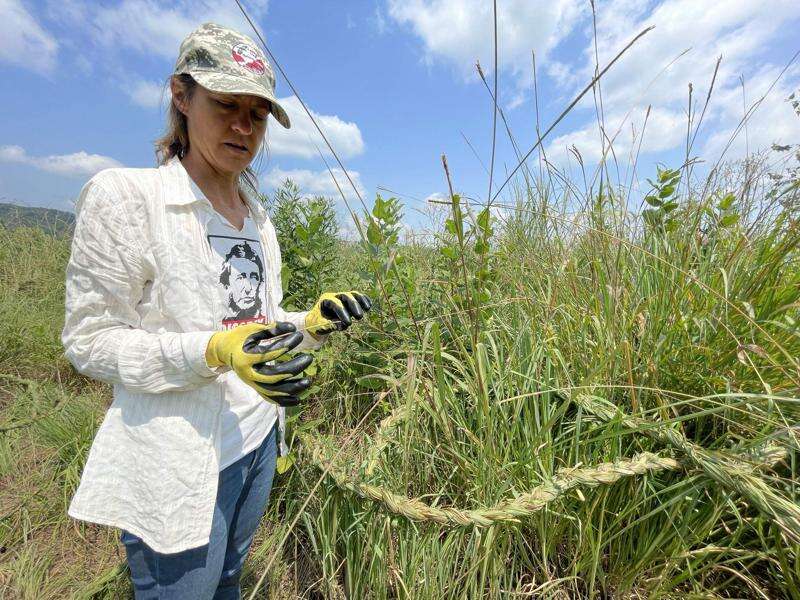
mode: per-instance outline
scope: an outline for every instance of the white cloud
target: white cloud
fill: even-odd
[[[572,66],[556,60],[552,60],[544,63],[544,68],[548,76],[556,83],[556,87],[560,89],[566,89],[574,87],[578,85],[580,79],[579,75]],[[589,81],[591,80],[587,80],[584,85]]]
[[[270,123],[269,137],[268,141],[271,153],[278,155],[311,158],[318,156],[317,147],[326,155],[331,155],[296,96],[277,99],[289,116],[291,123],[291,128],[287,130],[275,122]],[[356,123],[346,121],[335,115],[322,115],[311,110],[314,117],[337,153],[342,159],[360,155],[364,150],[364,144],[360,130]]]
[[[719,138],[732,129],[742,114],[742,100],[739,76],[743,74],[750,103],[757,98],[756,88],[766,89],[759,72],[764,69],[774,75],[778,69],[765,63],[764,54],[781,35],[800,23],[800,3],[795,0],[774,0],[768,8],[759,0],[732,0],[710,3],[687,0],[665,0],[653,8],[647,0],[612,0],[597,5],[597,42],[600,67],[604,65],[637,33],[651,24],[656,27],[635,44],[601,80],[607,134],[612,135],[625,113],[633,108],[632,114],[615,146],[618,156],[630,150],[630,125],[640,132],[646,106],[653,106],[641,151],[650,153],[684,146],[687,125],[688,83],[693,85],[693,112],[697,118],[705,100],[718,55],[723,58],[699,139],[708,131],[717,141],[704,145],[703,152],[722,150]],[[773,136],[787,139],[796,129],[798,120],[788,107],[781,107],[780,90],[775,89],[776,96],[754,115],[749,127],[760,134],[750,136],[751,150],[769,145]],[[564,156],[564,147],[574,143],[584,157],[598,158],[601,146],[592,93],[586,95],[578,108],[590,109],[592,114],[585,124],[549,143],[551,152]],[[583,50],[582,64],[575,68],[560,62],[549,66],[548,73],[572,95],[593,77],[595,66],[594,44],[590,36]],[[686,53],[665,70],[667,65],[686,49]],[[797,72],[789,75],[797,85]],[[702,155],[713,162],[718,156]],[[790,83],[784,83],[782,89],[784,93]]]
[[[178,49],[185,36],[204,22],[211,21],[233,28],[255,39],[255,33],[234,3],[213,2],[209,0],[182,0],[169,2],[161,0],[125,0],[109,6],[98,6],[94,3],[81,0],[48,0],[48,12],[52,18],[60,18],[75,27],[81,28],[93,38],[96,43],[107,49],[124,48],[173,60],[177,57]],[[266,13],[268,1],[264,0],[251,0],[245,4],[249,14],[256,21]]]
[[[373,23],[376,30],[378,34],[383,35],[387,30],[387,25],[385,16],[381,10],[380,5],[376,5],[373,19]]]
[[[448,193],[441,192],[437,191],[427,195],[422,202],[418,204],[417,209],[419,213],[416,228],[418,232],[440,232],[444,226],[445,220],[451,216],[451,207],[448,205],[451,199]]]
[[[450,201],[450,197],[446,194],[441,192],[435,192],[428,195],[424,200],[426,204],[432,201],[438,203]]]
[[[46,9],[46,14],[49,19],[58,22],[75,24],[90,23],[91,5],[84,0],[47,0]]]
[[[126,47],[144,53],[159,55],[166,58],[173,58],[177,56],[177,50],[183,38],[201,23],[202,19],[195,19],[178,7],[163,6],[146,0],[126,0],[116,5],[97,9],[93,19],[98,40],[105,46],[117,46]]]
[[[230,27],[247,35],[258,44],[257,36],[235,4],[208,0],[123,0],[114,4],[101,6],[87,0],[47,0],[46,13],[49,19],[60,22],[89,41],[82,43],[84,52],[92,52],[90,59],[80,55],[76,60],[79,69],[86,71],[99,67],[107,73],[113,84],[123,90],[139,106],[154,108],[159,106],[161,84],[130,76],[130,56],[123,56],[123,51],[132,51],[150,58],[155,57],[168,60],[171,68],[177,58],[181,41],[204,22],[211,21]],[[266,14],[268,0],[250,0],[245,4],[249,15],[257,22]]]
[[[687,84],[693,81],[695,98],[706,94],[718,55],[723,57],[717,84],[728,85],[750,64],[750,60],[770,45],[780,28],[800,19],[800,4],[795,0],[774,0],[766,11],[762,0],[729,0],[725,2],[705,3],[692,0],[664,0],[650,14],[644,14],[647,3],[640,0],[613,0],[598,7],[598,51],[601,65],[606,64],[638,31],[655,24],[655,29],[643,37],[604,77],[601,83],[605,101],[612,105],[629,102],[640,97],[642,103],[662,104],[687,101]],[[594,46],[590,41],[584,49],[584,60],[581,81],[590,81],[594,69]],[[678,53],[689,48],[690,52],[675,63],[646,90],[649,83],[658,70],[667,65]]]
[[[484,0],[388,0],[388,15],[399,24],[409,26],[422,41],[424,48],[423,60],[427,65],[440,60],[455,67],[465,82],[479,78],[474,65],[478,59],[486,76],[493,72],[494,57],[493,42],[494,32],[492,3]],[[578,0],[507,0],[498,3],[498,63],[500,71],[511,73],[516,92],[512,92],[512,107],[521,104],[519,92],[530,85],[531,71],[531,52],[536,51],[537,62],[542,62],[548,54],[571,30],[589,3]],[[500,103],[505,102],[501,94]]]
[[[645,124],[646,109],[638,108],[629,115],[618,112],[605,115],[605,133],[613,141],[613,150],[621,166],[625,165],[632,151],[635,153],[639,148],[639,142],[644,128],[644,136],[641,140],[641,154],[648,154],[668,150],[684,142],[686,138],[686,118],[683,113],[664,108],[652,109]],[[555,163],[569,156],[569,147],[576,146],[586,164],[590,164],[600,160],[603,149],[600,131],[596,121],[592,121],[583,127],[553,139],[547,146],[547,159]],[[614,158],[608,151],[606,158],[609,162]]]
[[[233,28],[258,41],[250,26],[233,3],[179,1],[173,2],[150,0],[124,0],[112,6],[94,7],[81,0],[50,0],[49,13],[52,18],[62,18],[91,37],[97,45],[109,52],[123,48],[148,56],[157,56],[174,61],[177,57],[180,45],[185,36],[205,21],[213,21]],[[318,155],[314,143],[328,156],[326,146],[295,96],[278,99],[289,115],[293,127],[287,131],[276,123],[270,123],[269,140],[270,150],[274,155],[312,158]],[[335,115],[321,114],[311,111],[338,154],[344,159],[364,153],[364,142],[358,126]],[[163,82],[156,82],[127,75],[125,79],[113,74],[116,83],[137,105],[148,108],[160,107]],[[259,17],[266,12],[267,0],[246,3],[251,17]],[[169,105],[170,94],[168,89],[164,95],[164,109]],[[106,55],[105,60],[109,63],[115,59]]]
[[[715,160],[725,151],[725,159],[741,158],[750,152],[768,147],[773,143],[784,144],[800,143],[800,117],[794,111],[787,99],[790,94],[797,89],[797,85],[791,86],[786,78],[777,82],[773,89],[754,110],[746,125],[739,131],[727,151],[725,149],[745,113],[745,109],[742,104],[742,88],[729,87],[721,91],[718,100],[719,110],[717,111],[714,131],[707,139],[702,149],[702,155]],[[779,75],[779,69],[767,67],[745,82],[745,101],[748,108],[759,101]],[[789,71],[789,79],[797,82],[800,78],[800,67]]]
[[[278,188],[287,177],[295,182],[304,196],[320,195],[330,197],[336,202],[342,197],[328,170],[314,171],[306,169],[298,169],[284,170],[276,166],[263,177],[263,183],[272,188]],[[352,187],[341,169],[333,167],[331,170],[339,186],[353,209],[358,211],[359,207],[353,206],[352,201],[357,199]],[[348,173],[360,194],[366,200],[366,193],[360,178],[359,172],[350,170]]]
[[[45,171],[67,176],[91,176],[106,168],[119,167],[124,166],[114,159],[103,155],[89,154],[83,151],[62,155],[52,155],[40,157],[30,156],[22,147],[14,145],[0,146],[0,161],[27,165]]]
[[[277,156],[291,156],[303,158],[313,158],[318,156],[317,146],[325,156],[330,156],[330,152],[308,116],[295,96],[277,99],[290,117],[291,127],[288,131],[271,118],[267,137],[267,141],[271,154]],[[323,115],[311,110],[312,114],[341,158],[346,159],[362,154],[365,147],[360,130],[355,123],[346,121],[335,115]],[[171,101],[171,94],[168,87],[164,93],[162,103],[162,84],[145,80],[135,80],[131,82],[121,82],[123,89],[135,104],[147,108],[156,108],[160,106],[165,111]]]
[[[0,60],[17,66],[45,74],[52,72],[55,66],[58,44],[54,38],[47,32],[25,8],[19,0],[0,0]]]
[[[86,77],[91,76],[94,70],[94,67],[91,61],[85,56],[81,54],[78,54],[74,56],[75,65],[80,72]]]
[[[141,79],[135,79],[132,81],[125,81],[122,85],[124,90],[135,104],[144,108],[159,108],[166,109],[171,101],[171,94],[169,88],[164,88],[163,84]]]

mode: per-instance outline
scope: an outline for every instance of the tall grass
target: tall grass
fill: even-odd
[[[363,227],[368,237],[359,244],[340,242],[341,268],[306,285],[307,302],[324,289],[365,289],[377,302],[371,317],[332,339],[319,356],[314,396],[289,418],[296,466],[278,479],[243,578],[244,591],[269,597],[398,598],[618,597],[623,598],[800,597],[800,561],[793,517],[798,505],[798,417],[800,413],[800,284],[797,179],[772,181],[768,156],[755,156],[696,181],[686,169],[659,169],[645,200],[623,186],[562,184],[568,177],[552,170],[514,182],[509,199],[491,207],[455,194],[439,210],[438,226],[419,241],[401,242],[402,205],[394,198],[378,198]],[[0,479],[0,596],[16,598],[133,597],[116,531],[67,519],[66,509],[111,391],[76,374],[63,358],[58,337],[63,323],[63,277],[70,241],[22,228],[0,231]]]
[[[90,587],[93,578],[115,568],[120,556],[115,549],[115,533],[109,529],[82,525],[68,518],[65,511],[76,488],[91,442],[110,398],[110,390],[75,373],[64,356],[59,337],[63,324],[65,268],[71,241],[33,227],[21,227],[11,230],[0,227],[0,382],[0,598],[69,598]],[[107,587],[117,599],[127,594],[128,581],[116,576],[117,585]]]
[[[578,214],[547,200],[557,191],[546,183],[518,188],[513,203],[494,212],[491,250],[480,243],[487,227],[475,209],[458,197],[438,242],[415,254],[414,323],[425,332],[419,339],[403,302],[392,307],[408,326],[391,329],[391,342],[375,347],[376,332],[360,329],[336,344],[337,365],[311,413],[337,417],[300,427],[301,475],[312,485],[324,470],[331,472],[299,522],[322,571],[319,591],[341,590],[352,598],[495,598],[534,594],[549,597],[713,597],[717,596],[798,597],[797,484],[800,277],[796,204],[775,202],[775,191],[757,181],[758,156],[739,166],[745,179],[718,178],[705,198],[678,192],[680,172],[664,170],[657,180],[652,214],[630,211],[621,192],[590,193]],[[564,475],[632,458],[644,451],[677,460],[681,468],[654,470],[601,485],[570,487],[517,521],[480,519],[531,491],[563,486]],[[362,373],[366,355],[385,384],[377,399],[363,392],[347,374]],[[612,417],[573,400],[581,393],[592,393],[630,417]],[[369,410],[375,411],[351,444],[352,430]],[[301,499],[286,504],[286,520],[299,508]],[[451,508],[460,512],[448,523],[436,521]],[[481,514],[466,525],[457,522],[472,510]],[[483,257],[490,272],[475,276]],[[737,483],[752,476],[752,489]]]

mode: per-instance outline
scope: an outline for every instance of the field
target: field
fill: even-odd
[[[430,230],[411,237],[402,235],[402,203],[378,196],[369,211],[359,211],[363,239],[338,241],[330,203],[303,201],[289,183],[268,203],[281,236],[288,306],[306,307],[321,289],[361,289],[377,302],[368,320],[335,337],[317,356],[315,385],[305,405],[290,416],[293,467],[279,477],[245,571],[243,592],[266,598],[729,598],[800,598],[800,515],[798,477],[800,350],[800,291],[798,182],[791,148],[721,166],[699,182],[688,165],[655,170],[646,199],[621,186],[564,187],[550,170],[523,171],[511,191],[513,203],[491,206],[456,195],[431,208]],[[31,227],[0,230],[0,595],[9,598],[132,598],[118,531],[70,520],[65,514],[111,389],[78,375],[64,358],[58,337],[63,323],[64,272],[70,239]]]

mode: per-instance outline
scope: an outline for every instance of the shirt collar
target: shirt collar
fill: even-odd
[[[196,202],[206,203],[211,206],[208,200],[203,197],[197,197],[192,190],[191,178],[177,155],[169,159],[160,167],[163,171],[165,196],[164,201],[166,205],[186,205]],[[242,186],[242,194],[255,221],[260,222],[264,215],[264,209],[261,203],[246,186]]]

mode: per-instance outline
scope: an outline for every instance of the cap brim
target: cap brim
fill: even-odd
[[[274,117],[283,127],[288,129],[291,127],[289,118],[285,110],[278,102],[274,95],[265,87],[246,79],[225,73],[193,71],[191,75],[200,85],[209,90],[220,93],[245,94],[257,96],[268,100],[271,105],[271,113]]]

